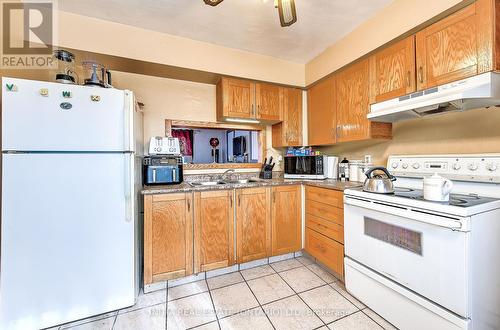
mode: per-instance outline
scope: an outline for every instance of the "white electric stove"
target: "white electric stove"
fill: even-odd
[[[500,154],[482,155],[454,155],[390,156],[387,168],[397,177],[394,194],[379,194],[364,192],[360,189],[346,189],[344,198],[345,234],[345,277],[347,290],[397,327],[403,329],[500,329]],[[450,179],[455,183],[449,202],[444,203],[423,200],[422,187],[423,178],[435,173]]]

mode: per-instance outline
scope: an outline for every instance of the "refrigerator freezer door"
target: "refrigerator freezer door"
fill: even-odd
[[[2,151],[128,151],[132,149],[130,144],[131,136],[130,121],[133,102],[127,102],[125,92],[120,90],[102,88],[78,86],[10,78],[2,78]],[[7,91],[7,84],[16,86],[16,91]],[[41,96],[41,89],[48,89],[48,96]]]
[[[0,276],[0,329],[26,330],[43,328],[134,305],[135,298],[134,236],[133,203],[131,199],[133,154],[37,154],[8,154],[3,156],[1,271]]]

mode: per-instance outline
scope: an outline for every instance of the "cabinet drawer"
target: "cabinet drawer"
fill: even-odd
[[[306,216],[306,225],[307,227],[316,231],[322,234],[343,244],[344,242],[344,227],[330,221],[308,214]]]
[[[306,228],[305,241],[305,250],[333,271],[342,277],[343,277],[344,267],[344,254],[343,245],[327,237],[320,234],[309,228]]]
[[[306,186],[305,195],[306,199],[324,203],[338,208],[343,208],[343,192],[341,191],[334,190],[323,188],[308,186]]]
[[[333,222],[339,225],[343,226],[343,209],[335,207],[322,203],[310,200],[306,200],[306,214],[308,214],[328,220]]]

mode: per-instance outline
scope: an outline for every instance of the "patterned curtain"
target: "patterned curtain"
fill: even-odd
[[[193,138],[192,130],[182,129],[173,129],[172,132],[172,137],[180,139],[179,140],[180,144],[181,152],[183,156],[193,156],[193,151],[192,136]]]

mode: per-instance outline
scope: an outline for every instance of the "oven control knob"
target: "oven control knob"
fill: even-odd
[[[414,169],[418,169],[420,166],[420,164],[418,163],[413,163],[412,166]]]
[[[498,166],[496,164],[492,163],[491,163],[487,165],[487,169],[491,172],[493,172],[497,170],[498,168]]]
[[[468,169],[472,171],[476,171],[478,169],[478,165],[475,163],[471,163],[468,165]]]
[[[398,163],[397,162],[393,162],[392,164],[392,168],[396,169],[398,167]]]
[[[453,166],[453,169],[456,170],[460,170],[461,169],[461,165],[459,163],[455,163]]]
[[[408,164],[407,163],[403,163],[402,165],[403,169],[407,169],[408,168]]]

